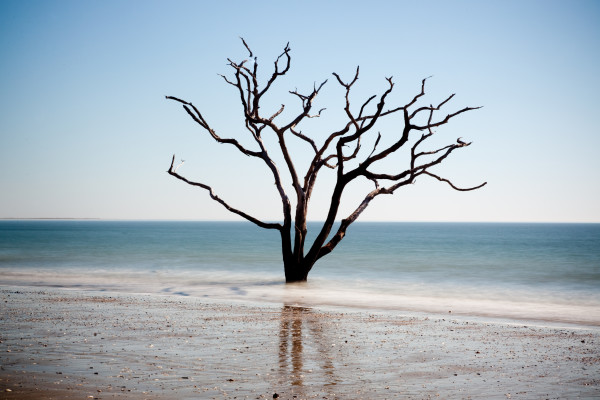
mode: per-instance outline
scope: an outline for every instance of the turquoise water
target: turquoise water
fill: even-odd
[[[329,305],[414,312],[424,312],[600,325],[600,224],[403,223],[354,223],[336,250],[316,264],[306,285],[284,285],[278,232],[264,230],[243,222],[62,221],[0,221],[0,285],[47,286],[125,292],[174,294],[223,299]]]

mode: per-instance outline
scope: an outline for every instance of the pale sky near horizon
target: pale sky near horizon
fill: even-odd
[[[600,103],[600,2],[594,1],[338,1],[256,2],[144,1],[0,1],[0,218],[73,217],[116,219],[164,219],[225,220],[238,219],[209,198],[207,192],[186,185],[166,174],[173,154],[186,161],[179,173],[210,185],[228,202],[264,220],[281,220],[281,205],[267,167],[236,152],[231,146],[216,144],[178,105],[163,98],[170,94],[194,103],[220,135],[251,143],[240,121],[238,94],[217,75],[230,73],[226,59],[241,60],[248,56],[239,38],[243,36],[254,51],[263,74],[271,74],[273,61],[290,41],[292,61],[290,75],[280,80],[266,107],[299,107],[299,101],[287,91],[308,92],[314,83],[328,79],[314,108],[328,107],[322,118],[312,120],[303,131],[318,140],[345,122],[335,117],[343,107],[343,93],[330,73],[337,72],[348,79],[359,64],[361,75],[352,96],[355,106],[386,89],[385,76],[393,76],[396,86],[389,106],[404,104],[419,91],[421,79],[431,75],[424,104],[437,103],[453,92],[456,96],[446,108],[448,113],[470,105],[484,108],[461,115],[437,132],[438,139],[451,144],[460,136],[474,144],[457,152],[435,171],[464,187],[487,181],[489,185],[475,192],[455,192],[448,185],[422,177],[411,187],[375,199],[360,221],[467,221],[600,222],[600,130],[596,116]],[[345,218],[372,186],[358,184],[350,189],[338,218]],[[328,177],[324,176],[309,217],[321,220],[326,212]],[[383,136],[395,134],[399,127],[390,122],[379,127]],[[293,147],[300,162],[311,150],[301,145]]]

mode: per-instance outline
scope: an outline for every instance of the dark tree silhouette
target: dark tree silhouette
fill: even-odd
[[[258,80],[258,63],[247,43],[241,39],[252,61],[235,62],[227,59],[234,75],[230,77],[221,75],[225,82],[235,88],[239,94],[247,130],[256,144],[256,150],[249,149],[233,138],[223,138],[212,128],[199,110],[190,102],[169,95],[165,98],[181,103],[189,116],[207,132],[216,142],[231,145],[245,155],[262,160],[272,175],[282,203],[283,221],[275,223],[261,221],[220,198],[209,185],[189,180],[178,173],[174,157],[167,173],[189,184],[207,190],[213,199],[231,212],[240,216],[262,228],[279,230],[286,282],[306,281],[309,272],[317,260],[330,253],[344,237],[348,228],[361,214],[375,197],[385,194],[392,194],[401,187],[413,183],[418,176],[428,176],[446,183],[456,190],[467,191],[478,189],[486,184],[465,188],[458,187],[450,180],[431,172],[431,168],[441,163],[454,151],[470,145],[459,138],[453,143],[430,150],[421,150],[423,144],[435,134],[434,128],[442,126],[458,115],[481,107],[466,107],[440,117],[436,115],[455,95],[450,95],[437,105],[418,105],[425,94],[426,78],[422,80],[420,92],[403,105],[388,107],[385,102],[395,87],[391,77],[386,79],[388,88],[380,95],[374,95],[363,101],[359,108],[351,107],[350,92],[360,76],[358,66],[352,80],[346,81],[336,73],[332,74],[345,91],[345,114],[347,119],[339,130],[330,133],[321,144],[297,129],[304,120],[320,116],[324,109],[311,114],[313,103],[327,81],[315,86],[309,94],[301,94],[296,90],[288,92],[300,99],[302,108],[286,123],[275,122],[285,109],[284,105],[272,114],[261,114],[261,101],[276,81],[289,71],[291,62],[289,42],[274,63],[274,69],[266,84],[260,86]],[[326,218],[312,244],[306,243],[308,206],[317,177],[323,167],[335,170],[336,178]],[[353,180],[363,177],[375,184],[355,210],[335,225],[336,219],[344,191]],[[379,121],[396,114],[402,115],[403,125],[393,141],[379,149],[381,134],[377,134],[374,144],[361,152],[361,139],[374,128]],[[262,139],[266,132],[276,135],[279,145],[277,151],[281,152],[296,198],[294,209],[282,182],[281,174]],[[305,142],[315,153],[305,175],[300,177],[288,148],[288,140],[293,137]],[[403,171],[396,173],[375,172],[374,165],[402,148],[410,149]],[[331,235],[334,225],[338,229]]]

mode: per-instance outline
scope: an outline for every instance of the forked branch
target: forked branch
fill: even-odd
[[[183,104],[183,107],[188,114],[189,115],[212,136],[214,140],[220,143],[234,145],[239,151],[248,156],[262,157],[261,152],[252,151],[247,149],[240,144],[237,140],[230,138],[222,138],[216,134],[216,132],[212,129],[210,127],[202,115],[196,107],[191,103],[172,96],[164,96],[168,99],[176,101]]]
[[[249,221],[265,229],[275,229],[280,230],[284,228],[280,223],[266,223],[246,213],[231,206],[217,195],[214,192],[210,186],[202,183],[191,181],[176,172],[176,168],[174,167],[175,155],[173,155],[172,161],[169,170],[167,171],[169,174],[186,183],[193,186],[199,187],[208,191],[211,198],[223,206],[229,211],[240,216]]]

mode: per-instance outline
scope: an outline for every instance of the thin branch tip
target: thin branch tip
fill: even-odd
[[[249,53],[249,57],[252,57],[253,55],[253,54],[250,48],[246,42],[243,37],[240,36],[241,41],[242,39],[243,44],[248,51]]]
[[[174,164],[175,156],[175,154],[173,154],[173,155],[170,167],[169,168],[167,171],[170,175],[172,173]]]

